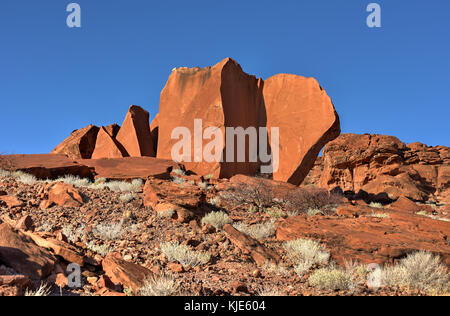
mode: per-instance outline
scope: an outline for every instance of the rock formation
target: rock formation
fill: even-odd
[[[75,131],[65,140],[54,149],[51,153],[58,154],[63,154],[67,156],[72,159],[90,159],[94,150],[96,142],[98,131],[99,133],[99,127],[93,125],[89,125],[89,126]]]
[[[279,168],[273,175],[274,179],[292,183],[297,185],[301,183],[314,163],[317,156],[325,144],[339,135],[340,131],[339,119],[331,101],[325,92],[314,79],[309,79],[293,75],[277,75],[264,82],[256,77],[245,74],[240,66],[233,60],[228,58],[213,67],[201,68],[178,68],[173,71],[166,86],[161,94],[159,114],[153,130],[158,129],[158,158],[172,159],[171,150],[179,139],[171,139],[172,131],[177,127],[187,127],[191,132],[191,143],[192,149],[189,157],[191,161],[195,161],[194,142],[194,120],[201,119],[203,124],[202,128],[217,127],[221,130],[224,141],[222,157],[225,162],[217,163],[199,162],[185,163],[188,168],[202,175],[213,174],[217,177],[228,178],[237,174],[256,175],[262,162],[258,158],[254,163],[250,158],[249,136],[246,141],[245,162],[236,162],[237,141],[234,142],[234,161],[230,162],[227,152],[229,148],[225,148],[229,143],[225,131],[226,127],[260,128],[267,127],[269,131],[269,154],[272,148],[271,130],[275,127],[279,128],[280,145]],[[256,147],[262,140],[259,134],[253,143]],[[211,140],[203,140],[203,147]]]
[[[343,134],[325,147],[322,158],[318,159],[304,184],[313,184],[331,190],[339,187],[342,191],[351,191],[357,193],[361,190],[374,195],[385,193],[388,199],[395,200],[402,196],[418,201],[424,201],[429,199],[447,201],[450,194],[450,148],[442,146],[431,147],[418,143],[407,145],[395,137],[382,135],[371,135]]]
[[[279,157],[279,170],[273,174],[273,179],[296,184],[300,184],[313,166],[318,154],[327,143],[340,135],[340,125],[339,118],[327,93],[321,88],[316,80],[312,78],[306,78],[293,75],[280,74],[267,79],[264,84],[264,100],[269,131],[272,127],[279,127],[280,152]]]

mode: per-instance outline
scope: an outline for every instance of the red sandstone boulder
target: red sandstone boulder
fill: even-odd
[[[72,159],[90,159],[94,150],[97,136],[99,129],[97,126],[90,125],[86,127],[75,131],[71,135],[54,149],[51,153],[54,154],[63,154],[67,156]]]
[[[154,274],[151,271],[139,265],[129,262],[122,260],[118,254],[112,253],[107,256],[102,262],[102,266],[105,273],[110,279],[114,284],[119,284],[126,288],[131,288],[135,294],[138,294],[140,289],[144,284],[146,278],[150,277]]]
[[[236,174],[245,174],[254,175],[258,170],[258,163],[250,164],[246,158],[246,162],[237,163],[205,162],[200,151],[196,156],[194,150],[194,119],[202,119],[202,132],[209,127],[220,129],[225,143],[225,127],[241,127],[245,129],[251,126],[258,127],[262,93],[262,81],[253,76],[247,75],[234,60],[227,58],[213,67],[199,68],[179,68],[173,70],[166,85],[161,94],[158,120],[159,124],[157,158],[172,159],[171,151],[174,145],[179,142],[179,139],[171,139],[172,131],[178,127],[185,127],[190,130],[191,154],[185,153],[191,162],[183,161],[187,168],[201,175],[213,174],[216,178],[221,177],[230,177]],[[203,149],[211,140],[202,140]],[[222,154],[222,149],[217,151],[218,155]]]
[[[121,127],[117,135],[116,139],[125,149],[129,156],[134,157],[141,157],[145,156],[154,157],[156,156],[153,148],[153,142],[149,126],[149,113],[140,107],[138,106],[131,106]]]
[[[98,134],[95,149],[92,155],[92,159],[111,158],[122,158],[128,155],[122,145],[115,140],[111,135],[107,130],[102,126]]]
[[[41,204],[41,209],[45,209],[49,207],[54,204],[61,206],[68,207],[80,207],[83,203],[83,199],[79,190],[68,184],[62,182],[58,182],[52,186],[49,190],[48,195],[48,199],[45,203]]]
[[[0,261],[13,269],[17,272],[22,274],[34,280],[43,279],[50,274],[53,268],[55,261],[54,257],[48,252],[38,247],[31,239],[20,232],[16,232],[9,224],[5,223],[0,224]]]
[[[340,122],[331,100],[325,91],[321,88],[316,80],[312,78],[306,78],[294,75],[280,74],[267,79],[264,84],[264,99],[270,143],[273,143],[270,130],[274,127],[279,127],[279,170],[273,174],[273,179],[300,185],[312,167],[319,153],[328,142],[339,136],[340,132]]]

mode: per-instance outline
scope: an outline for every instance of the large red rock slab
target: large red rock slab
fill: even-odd
[[[266,263],[270,262],[277,263],[281,260],[280,256],[276,253],[263,245],[255,239],[244,234],[236,229],[232,225],[227,224],[223,228],[226,234],[227,238],[241,250],[245,254],[249,254],[258,266],[262,266]]]
[[[422,250],[429,251],[440,255],[445,263],[450,264],[450,246],[446,240],[450,233],[450,223],[432,219],[411,213],[409,209],[403,211],[383,209],[373,209],[373,213],[389,214],[389,218],[377,218],[367,215],[367,207],[361,207],[361,210],[355,212],[356,216],[343,216],[310,217],[306,216],[290,217],[279,224],[277,231],[277,239],[283,241],[304,238],[317,240],[323,243],[331,253],[333,259],[342,265],[351,260],[363,263],[377,263],[382,264],[394,261],[412,252]]]
[[[315,79],[285,74],[279,74],[265,80],[263,92],[270,143],[272,147],[271,131],[274,127],[279,127],[279,168],[273,175],[273,179],[299,185],[308,174],[322,148],[330,141],[339,136],[340,132],[340,121],[330,98]]]
[[[110,279],[113,283],[122,285],[125,288],[131,288],[135,294],[138,294],[140,289],[144,284],[146,279],[152,276],[153,274],[151,271],[139,265],[129,262],[122,260],[118,254],[112,253],[107,256],[102,262],[102,266],[105,273]]]
[[[16,271],[34,280],[43,279],[48,276],[52,272],[55,262],[54,257],[47,251],[37,246],[31,239],[20,232],[16,232],[9,224],[5,223],[0,224],[0,262],[10,267]]]
[[[153,177],[163,179],[170,179],[170,172],[174,169],[185,169],[182,165],[169,160],[160,159],[149,157],[125,157],[127,158],[115,159],[108,159],[82,160],[81,163],[95,170],[96,178],[104,178],[114,180],[145,179],[149,177]]]
[[[38,154],[36,155],[18,155],[0,156],[3,161],[8,161],[9,166],[8,170],[19,171],[34,175],[36,178],[44,180],[49,179],[55,179],[69,174],[76,175],[82,178],[91,178],[93,174],[93,169],[76,162],[62,154]]]
[[[113,138],[110,133],[102,126],[98,134],[95,149],[92,155],[92,159],[111,158],[122,158],[128,156],[127,152],[122,145]]]
[[[63,154],[67,156],[72,159],[90,159],[94,150],[96,142],[97,135],[99,131],[99,127],[92,125],[86,127],[75,131],[66,139],[54,149],[51,153],[54,154]]]
[[[173,159],[171,152],[173,147],[180,140],[171,138],[173,130],[178,127],[186,127],[190,132],[191,153],[183,153],[188,157],[181,162],[189,169],[200,175],[213,174],[216,178],[223,177],[230,177],[236,174],[243,174],[254,175],[258,170],[259,163],[249,163],[248,154],[244,162],[231,162],[227,159],[228,163],[224,162],[206,162],[201,155],[195,155],[194,146],[194,120],[202,119],[202,132],[209,127],[221,129],[224,145],[226,141],[225,127],[260,127],[260,113],[262,93],[262,81],[243,72],[242,68],[234,60],[227,58],[214,66],[203,68],[178,68],[173,70],[161,94],[158,121],[159,125],[157,158]],[[202,140],[203,149],[211,140]],[[223,153],[222,149],[217,153]],[[221,148],[225,149],[225,145]]]
[[[132,105],[129,109],[125,119],[117,135],[116,139],[124,148],[129,156],[134,157],[141,157],[145,156],[152,157],[156,156],[154,151],[153,140],[150,131],[149,113],[140,107]]]

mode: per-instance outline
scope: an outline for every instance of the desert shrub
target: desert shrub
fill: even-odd
[[[184,266],[195,267],[209,262],[211,257],[210,253],[204,252],[200,252],[191,250],[188,246],[180,244],[176,242],[168,242],[161,244],[161,250],[164,255],[166,255],[169,261],[176,261]]]
[[[286,216],[286,214],[280,207],[276,206],[269,208],[266,209],[266,214],[273,218],[278,219],[278,218],[282,218]]]
[[[410,289],[418,290],[430,293],[448,293],[450,290],[450,278],[447,267],[442,264],[439,257],[427,252],[422,251],[410,254],[405,258],[401,259],[397,265],[385,267],[382,272],[382,277],[384,284],[394,287],[406,287]]]
[[[274,197],[272,188],[268,185],[262,182],[256,185],[238,184],[230,188],[224,196],[226,198],[232,201],[237,204],[252,205],[256,207],[258,211],[262,211],[273,206],[273,201]]]
[[[169,209],[162,211],[158,212],[158,217],[163,218],[172,218],[174,216],[175,212],[175,210],[173,209]]]
[[[257,295],[259,296],[266,297],[275,297],[282,296],[282,294],[280,290],[274,286],[267,286],[262,288],[261,288],[257,291]]]
[[[251,236],[253,238],[260,240],[273,236],[275,232],[275,224],[276,220],[272,219],[273,220],[270,220],[265,223],[248,226],[241,222],[237,223],[233,225],[236,229],[247,235]]]
[[[313,273],[309,278],[309,284],[312,286],[322,290],[345,290],[354,291],[356,285],[353,277],[350,273],[343,269],[329,267],[325,268],[322,268],[315,271]]]
[[[330,255],[317,241],[306,239],[298,239],[294,240],[285,242],[283,246],[286,251],[288,258],[294,263],[302,261],[310,262],[313,264],[325,264],[328,262]]]
[[[41,283],[41,284],[38,289],[34,291],[27,289],[24,295],[29,297],[34,296],[41,296],[39,297],[45,296],[49,296],[51,293],[51,286],[50,286],[47,284]]]
[[[220,203],[220,197],[217,196],[208,200],[208,203],[214,206]]]
[[[179,176],[185,176],[186,174],[187,173],[183,170],[181,169],[176,169],[172,170],[172,172],[173,173]]]
[[[208,224],[215,227],[217,229],[222,229],[226,224],[230,224],[233,222],[226,213],[220,211],[218,212],[213,212],[209,213],[202,218],[202,224]]]
[[[123,226],[123,220],[117,223],[112,223],[100,224],[96,226],[93,230],[93,233],[98,237],[103,240],[114,240],[121,236],[123,232],[122,230]]]
[[[318,209],[313,209],[311,208],[307,210],[306,214],[309,216],[315,216],[319,214],[323,214],[322,210]]]
[[[56,180],[51,182],[63,182],[72,186],[82,188],[87,187],[91,185],[91,183],[89,179],[81,178],[77,176],[70,175],[66,175],[66,176],[59,178]]]
[[[125,194],[124,194],[119,197],[120,201],[125,203],[129,203],[130,202],[136,198],[136,195],[134,193],[130,192]]]
[[[335,207],[341,203],[341,196],[334,193],[331,193],[324,189],[316,188],[302,188],[289,191],[283,198],[283,207],[287,212],[291,212],[308,213],[309,210],[315,210],[316,216],[319,211],[324,214],[332,213],[335,209]]]
[[[185,184],[186,180],[185,182],[185,179],[173,176],[172,177],[172,182],[179,185]]]
[[[6,170],[0,169],[0,179],[7,178],[11,177],[11,172]]]
[[[381,203],[371,202],[369,205],[369,207],[373,208],[377,208],[381,209],[384,208],[382,204]]]
[[[266,261],[261,267],[263,271],[269,274],[279,275],[283,276],[287,276],[289,273],[289,269],[285,267],[282,263],[277,264],[271,261]]]
[[[91,241],[86,244],[87,249],[91,250],[93,252],[105,257],[114,250],[106,244],[99,245],[92,241]]]
[[[173,276],[165,274],[159,276],[153,276],[146,279],[144,283],[143,287],[140,288],[139,295],[142,296],[174,296],[179,290],[180,285]]]
[[[111,191],[116,192],[132,192],[136,193],[140,192],[143,185],[143,180],[141,179],[135,179],[130,183],[131,182],[119,181],[114,181],[106,183],[105,184],[99,186],[104,186],[108,187]]]

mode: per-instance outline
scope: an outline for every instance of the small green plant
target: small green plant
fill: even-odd
[[[226,213],[219,211],[217,212],[212,212],[203,217],[202,222],[203,225],[208,224],[215,227],[217,229],[221,229],[227,224],[232,224],[233,222]]]
[[[188,246],[179,244],[178,242],[167,242],[161,244],[161,250],[163,254],[167,257],[169,261],[176,261],[183,265],[184,267],[188,266],[193,268],[194,267],[205,264],[209,262],[211,258],[210,254],[206,252],[200,252],[191,250]]]

